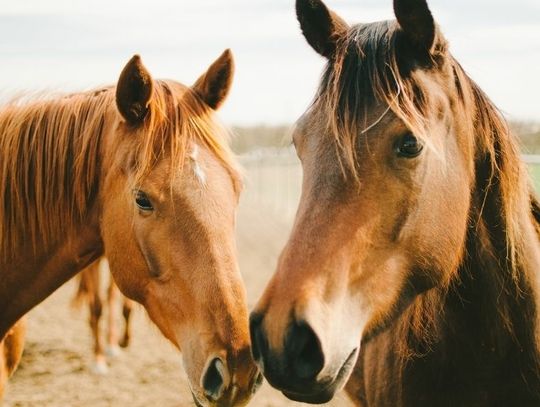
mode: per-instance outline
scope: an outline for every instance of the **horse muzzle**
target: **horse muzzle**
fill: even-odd
[[[254,367],[249,383],[244,387],[239,386],[235,379],[234,375],[229,372],[226,362],[220,358],[216,357],[209,360],[201,378],[201,383],[202,394],[196,394],[192,390],[192,396],[197,407],[226,407],[245,406],[258,389],[262,383],[263,378],[261,373]]]
[[[290,399],[302,402],[316,404],[326,403],[332,399],[335,393],[343,387],[353,368],[358,355],[358,348],[354,348],[345,359],[337,363],[327,363],[320,340],[315,332],[306,321],[292,321],[287,330],[282,350],[277,351],[270,348],[263,324],[263,318],[261,314],[253,313],[250,319],[250,329],[253,357],[269,383]]]

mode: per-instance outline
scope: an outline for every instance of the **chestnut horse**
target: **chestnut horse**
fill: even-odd
[[[94,343],[94,358],[91,368],[95,374],[106,374],[108,370],[107,357],[115,357],[119,355],[120,349],[128,347],[131,337],[131,316],[133,308],[133,301],[121,294],[111,275],[109,278],[106,299],[102,294],[102,271],[110,274],[107,259],[101,258],[93,263],[78,274],[78,288],[71,305],[78,308],[84,303],[88,304],[89,318],[89,323]],[[100,322],[105,304],[107,308],[107,324],[106,347],[103,341]],[[123,334],[119,338],[117,323],[117,313],[120,300],[122,307],[122,315],[124,322]]]
[[[198,405],[238,405],[248,401],[260,377],[251,356],[245,291],[237,265],[234,231],[235,215],[241,184],[234,160],[227,144],[227,133],[218,123],[214,114],[229,93],[233,72],[233,55],[227,49],[191,87],[172,81],[154,80],[137,55],[128,62],[115,86],[63,97],[17,101],[0,108],[0,339],[18,319],[82,269],[105,254],[116,283],[125,295],[143,305],[160,330],[182,353],[192,392]]]
[[[293,139],[304,170],[302,196],[291,236],[279,259],[276,272],[250,318],[253,353],[269,382],[291,399],[315,403],[326,402],[347,383],[347,393],[361,406],[540,406],[539,322],[540,276],[539,210],[516,141],[496,108],[453,57],[424,0],[394,0],[396,20],[350,26],[318,0],[296,0],[297,14],[305,39],[328,62],[314,103],[298,122]]]

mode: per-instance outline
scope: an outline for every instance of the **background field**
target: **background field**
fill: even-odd
[[[4,403],[5,407],[108,406],[147,406],[153,404],[161,407],[193,405],[182,365],[181,356],[161,336],[140,307],[135,311],[133,343],[127,351],[111,363],[109,376],[99,377],[88,371],[92,358],[92,347],[86,311],[76,312],[70,309],[69,302],[75,291],[75,285],[72,280],[30,313],[27,345],[21,366],[9,385]],[[287,127],[274,128],[260,127],[253,129],[238,129],[239,136],[234,140],[234,148],[241,156],[241,161],[246,169],[246,185],[239,208],[237,236],[240,266],[248,291],[250,309],[254,304],[274,270],[277,257],[287,238],[298,202],[301,182],[301,168],[287,137]],[[298,406],[265,384],[250,405],[258,407]],[[524,152],[540,152],[540,136],[532,125],[517,127],[523,135]],[[537,187],[540,192],[540,163],[530,166]],[[329,405],[343,407],[351,405],[343,394]]]
[[[530,171],[536,191],[540,194],[540,163],[536,164],[531,164],[529,165]]]

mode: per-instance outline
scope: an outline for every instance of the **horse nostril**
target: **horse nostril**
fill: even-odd
[[[224,364],[220,358],[214,358],[207,367],[206,371],[203,376],[202,381],[202,386],[204,390],[206,396],[212,401],[216,401],[222,397],[226,384],[225,382],[227,373]]]
[[[262,347],[264,346],[264,338],[261,329],[263,318],[263,314],[252,313],[250,316],[250,334],[252,346],[252,356],[255,361],[259,361],[261,358]]]
[[[300,379],[306,380],[315,378],[319,372],[323,369],[325,360],[320,341],[311,327],[306,322],[294,322],[289,331],[286,347],[294,373]]]

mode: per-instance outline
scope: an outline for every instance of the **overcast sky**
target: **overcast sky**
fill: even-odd
[[[291,123],[303,112],[313,96],[324,62],[305,42],[299,30],[294,11],[294,0],[49,0],[0,0],[0,93],[9,94],[24,89],[78,90],[115,82],[123,66],[134,53],[139,53],[155,78],[170,78],[191,84],[225,48],[232,48],[236,58],[237,70],[233,91],[220,116],[229,124],[268,124]],[[450,42],[452,51],[466,69],[511,119],[540,119],[540,0],[431,0],[430,4],[432,11]],[[392,0],[327,0],[327,4],[351,23],[373,21],[392,18]]]

